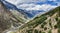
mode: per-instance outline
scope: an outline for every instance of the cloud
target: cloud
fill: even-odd
[[[4,0],[15,5],[17,5],[20,0]]]
[[[57,2],[57,6],[60,6],[60,2]]]
[[[4,0],[11,3],[17,6],[21,4],[28,3],[36,3],[34,4],[38,3],[42,3],[41,2],[45,4],[46,2],[53,5],[52,3],[55,3],[59,1],[57,0]],[[54,1],[51,3],[47,2],[49,1]]]
[[[38,5],[40,4],[36,5],[38,4],[34,4],[37,2],[41,2],[52,1],[57,1],[55,0],[4,0],[7,1],[17,6],[17,8],[19,8],[27,10],[46,10],[44,11],[51,9],[52,8],[54,8],[57,7],[49,4]],[[31,3],[31,2],[35,2],[35,3]],[[30,4],[26,4],[29,3],[30,2]],[[60,5],[60,3],[57,4]],[[21,3],[23,4],[20,4]],[[18,5],[19,4],[21,5]]]
[[[50,1],[58,1],[56,0],[47,0]]]
[[[27,10],[42,10],[46,11],[56,7],[58,6],[54,6],[49,4],[38,5],[36,4],[22,4],[16,8],[21,8]]]
[[[32,3],[40,2],[44,2],[48,0],[4,0],[11,3],[15,5],[19,4],[20,3],[31,3],[34,2]]]

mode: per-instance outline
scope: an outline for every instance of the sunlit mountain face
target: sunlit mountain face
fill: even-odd
[[[58,6],[60,6],[60,0],[2,0],[2,1],[5,5],[7,8],[7,9],[12,10],[16,10],[22,12],[23,12],[30,18],[32,18],[39,14],[42,14],[48,12],[48,11],[53,9],[57,7]],[[21,10],[23,11],[20,11]]]

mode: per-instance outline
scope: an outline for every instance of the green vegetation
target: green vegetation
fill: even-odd
[[[44,30],[47,30],[47,27],[44,27]]]
[[[49,24],[52,29],[52,25],[50,21]]]
[[[60,19],[58,19],[57,23],[57,27],[60,28]]]
[[[55,25],[54,27],[56,30],[57,26],[57,25]]]
[[[33,32],[38,33],[38,30],[34,29],[36,30]]]
[[[48,33],[52,33],[50,29],[48,32]]]
[[[45,28],[43,27],[48,23],[44,22],[41,24],[41,28]]]
[[[33,30],[31,29],[26,31],[29,33],[32,33]]]
[[[58,33],[60,33],[60,27],[58,30]]]
[[[42,31],[39,31],[39,33],[42,33]]]
[[[58,29],[58,33],[60,33],[60,18],[58,18],[58,22],[57,25]]]
[[[46,32],[41,32],[44,33]]]

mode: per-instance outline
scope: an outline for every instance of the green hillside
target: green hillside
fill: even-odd
[[[58,7],[54,9],[49,11],[49,12],[46,13],[40,16],[38,16],[29,22],[23,25],[23,26],[18,30],[22,32],[19,33],[40,33],[38,32],[43,33],[54,33],[55,31],[53,30],[56,30],[57,33],[60,33],[60,17],[59,13],[60,11],[60,7]],[[18,32],[18,31],[17,30],[17,32]]]

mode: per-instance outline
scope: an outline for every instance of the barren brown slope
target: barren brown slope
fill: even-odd
[[[7,10],[2,2],[0,2],[0,33],[1,33],[5,30],[9,28],[11,23],[10,22],[11,12]]]
[[[16,16],[12,14],[14,13],[10,13],[12,12],[8,10],[2,2],[0,2],[0,32],[2,32],[10,28],[12,23],[13,26],[18,26],[19,25],[23,23],[24,22],[20,21],[21,20],[17,18],[19,17],[14,17]],[[19,23],[20,23],[20,24],[16,24]]]
[[[6,30],[9,29],[11,27],[11,23],[14,23],[14,22],[20,22],[20,20],[19,20],[8,10],[7,9],[2,2],[0,2],[0,33],[1,33]],[[16,19],[15,21],[14,19]],[[13,18],[15,18],[13,19]],[[17,21],[16,20],[17,20]]]

